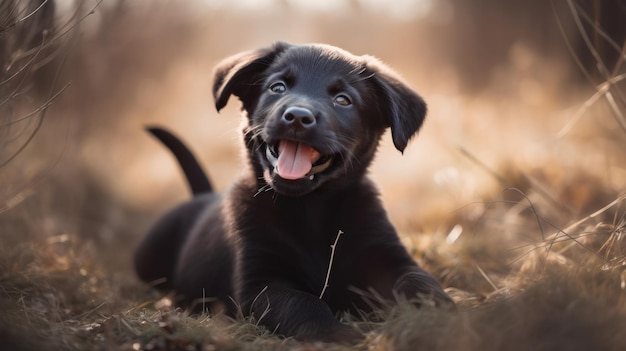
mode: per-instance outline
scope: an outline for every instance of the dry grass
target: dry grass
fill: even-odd
[[[205,12],[159,5],[150,10],[106,4],[93,15],[72,17],[62,28],[69,30],[63,40],[50,30],[52,44],[17,40],[20,28],[40,30],[39,22],[12,26],[16,18],[0,18],[0,43],[20,56],[1,51],[0,120],[0,345],[7,350],[351,350],[341,345],[304,344],[275,337],[249,320],[229,321],[219,316],[189,316],[136,280],[130,265],[132,250],[151,221],[166,208],[186,197],[186,189],[169,155],[142,133],[142,124],[163,123],[179,131],[200,154],[219,187],[224,188],[238,171],[237,120],[234,107],[217,117],[210,106],[210,71],[216,60],[228,54],[279,39],[298,41],[326,41],[356,52],[370,52],[388,60],[418,87],[430,104],[430,121],[402,158],[385,138],[372,172],[395,224],[414,257],[441,280],[460,307],[458,314],[408,306],[389,307],[367,323],[341,316],[366,334],[363,343],[352,348],[368,350],[626,350],[626,179],[623,120],[625,106],[623,57],[588,77],[594,80],[594,91],[572,77],[568,55],[548,55],[521,39],[511,45],[502,61],[482,68],[480,84],[464,80],[477,75],[457,70],[450,52],[471,56],[471,52],[450,51],[450,44],[464,39],[450,23],[394,22],[364,12],[333,18],[323,15],[308,15],[282,7],[274,12],[236,15],[221,8]],[[564,2],[566,12],[558,12],[563,30],[572,41],[586,29],[596,40],[607,36],[591,14],[576,2]],[[309,23],[286,35],[274,26],[279,18],[291,29],[298,23]],[[332,35],[348,28],[356,31],[341,38]],[[482,56],[504,50],[485,46]],[[252,28],[232,28],[245,20]],[[463,86],[485,87],[468,93]],[[266,31],[252,38],[255,29]],[[586,50],[595,51],[593,40]]]

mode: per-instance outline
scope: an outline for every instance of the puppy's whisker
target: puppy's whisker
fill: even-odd
[[[268,184],[266,184],[257,190],[257,191],[253,196],[253,197],[257,197],[260,194],[264,192],[266,192],[272,190],[270,185]]]
[[[254,139],[262,135],[263,130],[259,127],[249,128],[244,134],[246,138],[247,137],[250,136],[250,139]]]

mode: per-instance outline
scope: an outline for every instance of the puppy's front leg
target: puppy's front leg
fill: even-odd
[[[257,295],[244,297],[242,307],[244,312],[256,318],[262,325],[279,334],[288,337],[292,336],[299,340],[322,341],[346,343],[355,343],[364,336],[352,328],[339,322],[334,316],[328,305],[318,297],[303,291],[284,287],[270,286],[265,288]]]

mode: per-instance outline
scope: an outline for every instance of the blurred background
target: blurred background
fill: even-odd
[[[136,342],[151,325],[163,329],[158,298],[133,276],[131,253],[149,226],[166,209],[189,198],[189,192],[176,163],[166,149],[146,134],[145,126],[160,125],[174,131],[193,149],[219,190],[225,190],[242,169],[239,103],[234,99],[218,115],[211,95],[212,69],[223,57],[269,45],[278,40],[296,43],[324,42],[355,53],[375,55],[401,74],[429,105],[427,122],[402,156],[386,134],[370,172],[399,234],[420,264],[431,270],[461,305],[482,304],[508,295],[526,281],[537,281],[550,267],[584,268],[593,278],[557,279],[558,289],[531,288],[527,306],[521,298],[520,316],[496,309],[482,317],[479,309],[472,328],[478,328],[489,349],[501,326],[515,322],[523,341],[540,329],[547,315],[554,316],[556,326],[576,321],[609,320],[622,336],[623,289],[626,286],[626,2],[622,0],[0,0],[0,344],[13,349],[95,349],[103,340],[116,349],[157,349]],[[564,291],[592,311],[560,309],[564,297],[545,293]],[[554,311],[535,317],[526,313],[538,298]],[[571,336],[605,335],[594,334],[586,323]],[[439,340],[437,328],[423,329],[426,340]],[[606,274],[611,283],[594,283]],[[471,339],[476,329],[459,333]],[[597,291],[611,297],[597,300]]]
[[[148,226],[164,210],[190,197],[182,175],[170,154],[143,130],[149,125],[167,126],[189,144],[210,174],[217,188],[225,190],[241,170],[239,103],[234,98],[223,112],[217,114],[211,94],[212,69],[223,57],[281,40],[295,43],[325,42],[357,54],[373,54],[398,71],[426,99],[430,110],[424,127],[401,156],[386,134],[370,172],[380,189],[392,220],[410,247],[444,251],[441,254],[459,264],[437,267],[430,263],[447,286],[481,290],[451,268],[471,261],[458,263],[460,249],[451,249],[465,241],[466,247],[492,245],[504,261],[527,251],[507,251],[521,243],[538,243],[557,228],[561,228],[617,200],[626,189],[626,120],[625,70],[626,3],[622,0],[0,0],[0,239],[4,270],[32,260],[23,247],[42,245],[53,250],[69,250],[63,243],[71,242],[78,269],[103,270],[133,281],[130,253]],[[55,251],[51,266],[64,256]],[[428,263],[428,253],[418,257]]]

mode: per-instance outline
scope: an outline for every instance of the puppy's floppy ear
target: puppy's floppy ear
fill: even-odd
[[[411,138],[415,135],[422,125],[426,115],[427,107],[423,99],[414,91],[401,81],[397,74],[377,59],[373,57],[366,56],[366,65],[373,74],[372,79],[378,94],[384,99],[379,107],[387,125],[391,130],[394,146],[401,152],[403,152]]]
[[[261,89],[260,84],[264,72],[271,64],[279,53],[280,53],[292,45],[282,42],[278,42],[269,47],[245,52],[226,58],[215,67],[214,74],[213,93],[217,110],[221,110],[226,104],[231,95],[235,95],[242,101],[244,109],[249,112],[254,108]]]

